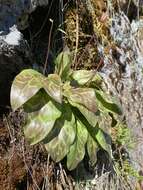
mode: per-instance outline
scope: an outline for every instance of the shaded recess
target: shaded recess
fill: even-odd
[[[0,114],[6,113],[10,108],[10,91],[12,82],[17,74],[22,70],[26,68],[33,68],[42,72],[45,63],[46,57],[48,57],[46,74],[51,73],[54,71],[53,61],[54,57],[62,48],[62,37],[61,32],[58,31],[58,28],[62,22],[62,14],[60,6],[60,1],[53,0],[49,2],[48,6],[37,7],[33,12],[29,13],[25,9],[19,14],[15,16],[11,14],[10,16],[0,17],[3,19],[2,22],[5,22],[6,17],[11,24],[12,21],[13,25],[11,26],[17,25],[15,26],[16,34],[14,35],[20,34],[20,40],[17,45],[12,45],[7,43],[2,40],[0,42],[0,65],[1,63],[0,70],[0,74],[1,78],[0,83],[1,90],[0,97]],[[53,22],[53,27],[51,23],[50,18]],[[10,30],[7,34],[5,35],[10,35]],[[48,44],[50,43],[49,48],[49,52],[48,50]],[[18,34],[19,30],[23,35],[23,37],[19,32]],[[48,36],[50,35],[50,29],[51,31],[51,37]],[[5,9],[11,10],[9,7]],[[9,19],[10,17],[11,15],[12,19]],[[49,37],[51,41],[49,43]],[[49,53],[47,55],[47,50]]]
[[[57,29],[62,26],[61,25],[62,21],[62,14],[60,4],[60,2],[55,0],[51,0],[53,1],[49,2],[48,6],[45,6],[37,7],[32,13],[28,15],[27,23],[27,27],[23,29],[19,29],[22,34],[23,34],[25,39],[27,40],[30,47],[32,53],[33,65],[35,68],[41,71],[43,69],[47,55],[47,50],[48,52],[48,59],[47,70],[46,74],[51,73],[54,71],[53,60],[56,55],[62,48],[62,33]],[[49,45],[49,50],[48,48]]]

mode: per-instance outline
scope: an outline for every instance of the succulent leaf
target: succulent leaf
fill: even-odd
[[[71,76],[73,80],[74,80],[80,85],[87,85],[85,84],[93,82],[98,83],[102,81],[102,79],[98,73],[93,70],[87,71],[89,70],[76,70],[78,71],[73,71]]]
[[[69,89],[67,94],[66,95],[69,101],[75,103],[81,104],[82,105],[90,111],[96,113],[97,111],[96,98],[94,89],[90,88],[73,88]]]
[[[88,121],[90,125],[95,126],[96,126],[97,123],[99,119],[99,117],[100,116],[96,115],[96,113],[95,113],[91,111],[90,111],[82,105],[77,103],[75,103],[71,101],[69,101],[70,104],[78,109],[87,120]]]
[[[25,112],[28,113],[34,112],[39,110],[49,101],[49,97],[45,91],[43,90],[45,89],[40,89],[35,95],[26,102],[23,106]]]
[[[55,66],[56,64],[55,71],[62,79],[63,80],[65,80],[69,74],[71,65],[71,59],[69,50],[66,49],[60,53],[57,57],[55,61]]]
[[[59,162],[61,160],[66,156],[69,151],[71,144],[73,144],[75,137],[76,132],[75,131],[75,118],[72,112],[68,106],[66,106],[64,111],[66,112],[62,115],[62,116],[55,124],[54,128],[58,128],[59,132],[56,137],[52,139],[49,143],[45,144],[45,146],[48,152],[52,158],[55,162]]]
[[[94,140],[90,134],[88,135],[87,146],[87,150],[90,160],[90,161],[92,165],[96,164],[97,160],[97,153],[99,149],[98,143]]]
[[[102,106],[103,111],[104,110],[106,109],[109,111],[107,112],[115,113],[121,115],[122,113],[122,111],[118,105],[112,102],[107,99],[109,97],[107,96],[100,90],[101,91],[97,90],[96,91],[96,97],[98,101],[100,104],[98,105]]]
[[[31,69],[27,69],[25,70],[24,70],[19,74],[15,78],[11,88],[11,94],[10,96],[12,109],[15,110],[19,108],[20,107],[32,97],[41,89],[43,85],[42,82],[44,78],[44,76],[36,71]]]
[[[88,133],[86,127],[82,122],[77,120],[76,123],[76,137],[74,142],[71,146],[68,154],[67,155],[67,168],[70,170],[72,170],[76,168],[79,163],[80,162],[81,162],[84,157],[85,153],[85,145],[87,141]]]
[[[47,79],[46,77],[45,80],[43,82],[43,87],[48,94],[52,98],[56,101],[60,103],[62,103],[62,85],[61,78],[56,74],[50,74]]]
[[[107,151],[110,157],[111,159],[112,157],[111,141],[110,143],[109,143],[105,136],[103,132],[99,127],[95,136],[96,139],[99,144],[103,149]]]
[[[32,145],[37,143],[44,139],[52,129],[57,118],[59,118],[61,115],[61,111],[57,108],[56,104],[49,100],[45,105],[44,107],[43,107],[39,110],[28,114],[28,118],[27,123],[24,128],[24,133],[26,137],[30,143]]]

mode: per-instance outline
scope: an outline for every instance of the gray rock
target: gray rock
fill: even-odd
[[[49,0],[31,0],[31,8],[32,12],[37,6],[47,6],[49,4]]]
[[[1,0],[0,3],[0,27],[1,35],[5,35],[9,33],[9,29],[15,24],[16,24],[18,18],[22,13],[23,12],[27,12],[25,11],[30,10],[30,2],[27,0]]]
[[[49,0],[0,0],[0,107],[1,109],[7,106],[10,102],[9,103],[10,90],[11,84],[14,78],[19,72],[25,68],[33,67],[33,63],[31,61],[31,56],[30,49],[26,41],[23,37],[22,33],[18,30],[23,30],[28,27],[28,20],[29,14],[30,14],[39,6],[47,6],[49,2]]]
[[[23,35],[17,30],[16,23],[18,18],[24,10],[29,10],[27,9],[31,6],[30,5],[29,1],[25,0],[2,0],[4,1],[0,1],[0,112],[10,104],[9,95],[10,97],[10,90],[11,84],[14,78],[22,69],[27,68],[30,66],[30,52],[28,46],[26,42],[23,38]]]
[[[15,24],[19,22],[19,18],[23,17],[23,15],[27,15],[34,11],[38,6],[44,6],[48,5],[49,1],[50,0],[0,0],[0,33],[3,34],[8,34],[9,32],[9,28],[10,28]],[[27,24],[26,21],[25,24]]]
[[[26,58],[25,55],[24,51],[18,46],[9,45],[5,42],[2,40],[0,40],[0,112],[8,106],[9,106],[10,102],[9,97],[10,99],[10,90],[12,82],[14,78],[22,69],[30,67],[29,66],[29,58]]]
[[[118,48],[116,50],[116,57],[112,53],[104,58],[105,62],[102,72],[103,77],[105,80],[105,89],[110,93],[119,99],[123,109],[123,111],[126,117],[126,121],[128,126],[132,131],[133,137],[131,140],[135,147],[130,151],[131,160],[135,167],[138,171],[142,170],[143,166],[143,49],[143,40],[142,36],[143,26],[143,21],[133,21],[131,24],[128,19],[123,12],[114,16],[114,24],[111,29],[111,33],[115,41],[118,45]]]

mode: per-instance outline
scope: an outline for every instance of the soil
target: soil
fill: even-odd
[[[0,119],[0,190],[30,190],[49,189],[53,190],[61,187],[61,189],[68,189],[69,183],[72,184],[71,179],[63,174],[64,170],[63,170],[61,165],[56,165],[50,160],[46,151],[42,145],[30,146],[25,140],[23,135],[22,126],[24,119],[22,112],[17,112],[13,113],[10,113],[10,115],[6,117]]]
[[[71,172],[65,170],[66,166],[65,165],[65,160],[61,163],[54,163],[49,157],[46,150],[42,144],[31,146],[29,144],[25,139],[23,132],[22,126],[24,125],[25,117],[23,111],[19,110],[15,112],[10,112],[10,114],[6,116],[0,117],[0,189],[3,190],[48,190],[46,189],[55,190],[73,190],[76,183],[75,181],[83,181],[88,178],[89,179],[93,179],[93,168],[90,168],[86,159],[80,164],[77,169]],[[102,166],[96,170],[101,171],[101,167],[102,167],[104,163],[104,166],[110,170],[109,167],[109,163],[107,167],[106,166],[105,160],[102,159],[101,163],[96,164]],[[99,160],[105,156],[100,153],[99,156]]]

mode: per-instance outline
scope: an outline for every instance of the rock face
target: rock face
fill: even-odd
[[[28,67],[29,62],[28,53],[28,47],[22,36],[22,35],[17,29],[15,25],[16,21],[17,18],[21,11],[24,4],[21,4],[21,8],[18,8],[18,3],[16,7],[15,5],[16,1],[1,1],[0,4],[0,33],[0,112],[3,112],[5,107],[9,105],[10,88],[11,86],[12,81],[16,75],[17,74],[23,69],[27,67]]]
[[[5,108],[5,106],[8,106],[10,102],[9,98],[10,94],[10,90],[11,84],[14,78],[22,69],[27,68],[30,66],[30,61],[28,53],[28,48],[26,53],[26,45],[22,45],[21,42],[16,41],[16,39],[12,38],[12,39],[7,36],[5,39],[6,40],[0,40],[0,111],[3,111],[3,108]],[[18,35],[17,31],[13,32]],[[22,37],[19,36],[21,40],[22,40]],[[17,45],[15,45],[17,43],[21,43]],[[8,33],[10,34],[8,35],[14,35],[12,34]],[[15,44],[13,46],[12,43],[14,43]],[[9,43],[9,44],[7,43],[8,41]],[[27,52],[27,56],[26,54]]]
[[[31,55],[30,50],[22,34],[18,29],[19,23],[23,23],[23,27],[26,27],[28,18],[27,15],[29,14],[36,9],[37,6],[43,6],[48,5],[49,1],[47,0],[1,0],[0,3],[0,112],[4,110],[2,109],[11,103],[9,102],[10,90],[11,84],[14,78],[22,69],[31,67],[32,66],[31,59]]]
[[[111,33],[113,37],[115,42],[118,44],[118,48],[107,57],[105,55],[105,64],[102,70],[106,85],[106,89],[115,96],[119,98],[125,114],[128,127],[130,128],[133,134],[132,143],[134,144],[134,148],[130,153],[131,159],[134,165],[138,170],[142,170],[143,166],[143,50],[143,21],[141,20],[130,23],[128,19],[123,12],[118,13],[113,19],[113,25],[111,29]]]
[[[52,0],[31,0],[31,4],[32,12],[36,7],[41,6],[46,6],[50,3],[48,2]]]
[[[11,1],[7,0],[9,1],[1,1],[0,4],[0,56],[0,112],[3,112],[5,107],[9,105],[9,101],[10,91],[11,84],[14,78],[21,70],[30,66],[30,61],[28,53],[28,47],[21,33],[17,30],[16,23],[17,19],[21,13],[23,8],[28,6],[27,3],[29,2],[25,1]]]

